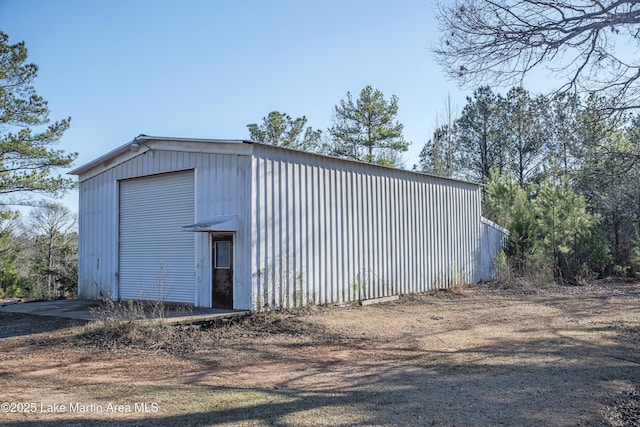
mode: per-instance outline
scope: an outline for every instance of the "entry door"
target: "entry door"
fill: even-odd
[[[233,309],[233,239],[233,235],[213,235],[212,242],[212,253],[213,257],[212,270],[212,307],[217,308]]]

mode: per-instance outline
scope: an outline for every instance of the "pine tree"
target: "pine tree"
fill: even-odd
[[[310,127],[305,127],[308,119],[304,116],[294,119],[283,112],[273,111],[263,118],[261,124],[247,124],[251,140],[267,144],[289,148],[308,151],[319,151],[321,147],[321,130],[314,130]]]
[[[392,166],[398,166],[399,161],[398,154],[408,150],[409,143],[402,136],[403,125],[396,120],[398,109],[398,99],[394,94],[389,101],[385,100],[382,92],[367,86],[362,90],[358,99],[354,101],[350,92],[347,92],[347,100],[341,100],[335,107],[333,126],[329,130],[332,140],[330,154],[349,159]]]
[[[70,166],[77,156],[77,153],[67,154],[63,150],[54,148],[69,126],[70,118],[50,123],[47,101],[38,95],[32,85],[38,70],[35,64],[27,63],[28,52],[23,42],[11,45],[7,34],[0,32],[0,195],[15,197],[5,197],[1,202],[6,205],[32,203],[27,199],[19,199],[14,196],[32,193],[40,193],[57,196],[74,187],[76,183],[73,179],[54,174],[56,169]]]
[[[475,180],[483,184],[487,183],[492,172],[502,173],[506,168],[509,151],[504,139],[503,124],[502,97],[493,93],[490,87],[486,86],[475,90],[472,97],[468,97],[460,117],[455,121],[457,150],[461,163],[461,167]]]

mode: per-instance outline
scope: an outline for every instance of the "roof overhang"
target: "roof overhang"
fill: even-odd
[[[218,216],[210,218],[204,221],[182,227],[182,231],[195,232],[214,232],[225,231],[230,232],[238,230],[238,219],[236,215],[230,215],[228,216]]]
[[[271,145],[249,140],[213,139],[150,136],[141,134],[131,141],[100,157],[69,172],[70,175],[78,175],[81,182],[91,178],[107,170],[141,155],[149,155],[154,156],[156,152],[175,151],[210,154],[246,155],[250,156],[259,155],[262,151],[296,153],[297,156],[307,156],[318,159],[322,158],[326,161],[338,162],[346,164],[349,170],[354,169],[353,164],[368,168],[373,174],[375,169],[382,170],[392,170],[394,174],[406,175],[407,178],[414,177],[428,177],[428,179],[438,180],[465,185],[470,185],[479,189],[481,184],[458,178],[440,176],[347,159],[339,158],[316,153],[300,151],[284,147]]]
[[[209,152],[221,152],[225,154],[246,154],[247,145],[252,143],[251,141],[241,140],[209,139],[150,136],[141,134],[125,144],[69,172],[68,175],[76,175],[80,176],[81,180],[85,177],[89,177],[108,169],[147,152],[151,152],[171,150],[180,151]]]

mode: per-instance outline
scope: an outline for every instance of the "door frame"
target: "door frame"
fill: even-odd
[[[232,304],[231,309],[234,309],[235,303],[235,285],[236,279],[235,262],[236,258],[235,254],[236,232],[209,232],[209,239],[210,265],[210,278],[211,276],[210,284],[211,308],[221,308],[216,306],[216,302],[214,297],[215,285],[215,263],[216,259],[215,246],[215,241],[231,241],[231,262],[230,262],[232,274],[231,294]]]

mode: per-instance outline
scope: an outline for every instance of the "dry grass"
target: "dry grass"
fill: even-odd
[[[408,295],[395,302],[365,307],[323,308],[277,313],[260,313],[240,321],[198,329],[181,329],[153,323],[123,322],[116,326],[73,327],[24,335],[31,319],[0,315],[0,337],[3,387],[0,401],[59,403],[74,402],[132,405],[139,403],[156,404],[157,412],[0,414],[0,422],[15,425],[159,425],[300,426],[310,425],[590,425],[594,424],[633,425],[638,416],[637,396],[640,389],[640,285],[633,283],[607,283],[578,287],[550,287],[533,291],[524,283],[464,286],[463,292],[435,292],[424,295]]]

